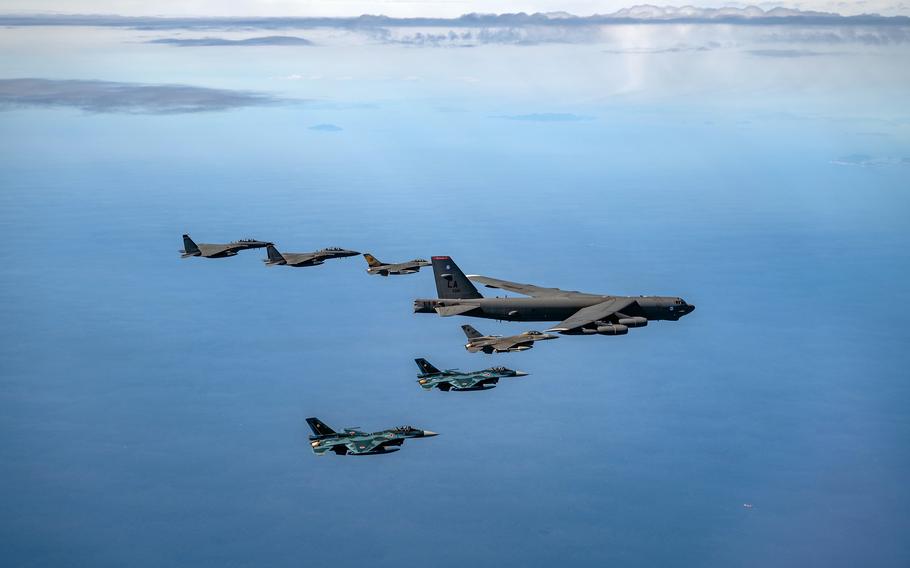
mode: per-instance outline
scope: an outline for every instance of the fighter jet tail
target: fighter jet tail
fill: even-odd
[[[375,258],[372,254],[368,253],[364,253],[363,256],[371,268],[375,268],[383,265],[384,263]]]
[[[469,340],[484,337],[482,334],[470,325],[465,324],[461,326],[466,336]]]
[[[190,238],[188,234],[183,234],[184,250],[180,252],[182,252],[182,257],[194,256],[202,253],[194,241]]]
[[[475,287],[449,256],[433,256],[432,262],[436,283],[438,295],[439,299],[478,299],[483,297]]]
[[[267,247],[267,252],[268,258],[264,261],[268,266],[275,265],[286,264],[286,260],[275,247],[270,243]]]
[[[306,419],[306,421],[316,436],[327,436],[332,435],[337,433],[317,418],[312,417]]]
[[[416,358],[415,361],[423,374],[437,374],[441,372],[441,371],[430,363],[424,358]]]

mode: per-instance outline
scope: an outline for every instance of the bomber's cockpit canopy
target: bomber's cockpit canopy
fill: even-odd
[[[412,262],[421,263],[428,263],[428,261],[424,259],[416,258],[418,259],[413,259]]]

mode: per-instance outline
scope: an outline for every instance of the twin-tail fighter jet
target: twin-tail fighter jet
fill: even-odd
[[[328,259],[341,258],[359,255],[359,252],[335,247],[331,247],[312,252],[300,253],[280,253],[274,245],[270,244],[267,247],[267,259],[262,260],[269,266],[283,265],[295,267],[305,267],[321,265]]]
[[[558,339],[559,336],[532,330],[511,336],[489,335],[484,335],[469,325],[463,325],[462,328],[469,341],[464,345],[467,351],[474,353],[481,351],[488,354],[506,352],[517,352],[531,349],[535,341]]]
[[[191,256],[210,258],[223,258],[237,255],[238,251],[266,247],[272,245],[272,243],[253,239],[243,239],[224,244],[196,244],[187,234],[183,234],[184,249],[180,251],[182,258],[193,257]]]
[[[431,390],[436,388],[442,391],[469,391],[488,390],[494,388],[501,378],[523,377],[529,375],[527,373],[502,367],[494,367],[478,371],[463,372],[453,369],[440,370],[423,358],[417,358],[416,362],[421,371],[418,375],[418,383],[424,390]]]
[[[322,455],[330,451],[340,455],[371,455],[391,453],[399,450],[405,439],[437,436],[435,432],[419,429],[409,426],[405,426],[371,433],[359,431],[356,427],[344,429],[340,432],[336,432],[317,418],[313,417],[305,419],[315,435],[309,437],[312,450],[316,455]]]
[[[646,326],[649,321],[665,320],[676,321],[696,308],[679,297],[659,296],[616,296],[585,293],[518,283],[477,275],[466,276],[448,256],[433,256],[432,261],[438,294],[438,299],[417,299],[414,303],[414,313],[436,313],[444,317],[459,315],[509,321],[559,321],[548,330],[568,335],[624,335],[630,328]],[[498,288],[528,296],[524,298],[507,297],[499,298],[484,298],[471,281],[482,283],[490,288]]]
[[[363,255],[368,264],[367,272],[371,275],[378,274],[382,276],[412,274],[420,271],[420,267],[428,266],[432,263],[422,259],[416,259],[400,263],[384,263],[375,258],[371,253],[364,253]]]

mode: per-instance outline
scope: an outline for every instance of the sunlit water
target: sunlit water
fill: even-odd
[[[0,76],[183,84],[267,92],[292,102],[220,112],[166,115],[93,113],[71,108],[9,108],[0,114],[0,290],[0,556],[10,566],[906,566],[909,560],[907,474],[910,467],[905,304],[908,277],[910,141],[908,44],[888,40],[887,31],[715,26],[618,26],[533,45],[419,45],[411,28],[380,37],[340,30],[280,31],[314,40],[312,47],[179,47],[143,43],[160,37],[250,37],[274,32],[183,32],[64,28],[7,29],[0,37]],[[183,231],[204,243],[254,236],[294,253],[334,245],[370,252],[387,261],[451,254],[466,272],[596,293],[680,295],[699,307],[682,321],[651,324],[624,337],[564,337],[519,355],[470,355],[457,319],[411,314],[411,299],[436,295],[431,273],[388,279],[367,276],[361,257],[304,269],[262,267],[262,250],[223,260],[179,259]],[[409,441],[400,453],[372,458],[314,457],[308,449],[306,415],[337,425],[379,429],[407,423],[442,433],[438,438]],[[415,383],[417,355],[441,367],[475,369],[500,363],[532,373],[483,393],[422,392]],[[549,325],[470,321],[483,332],[508,334]]]

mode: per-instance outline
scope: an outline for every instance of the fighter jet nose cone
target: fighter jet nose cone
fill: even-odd
[[[520,377],[527,376],[528,374],[528,373],[521,371],[515,371],[515,375],[516,377]]]
[[[696,306],[689,303],[687,313],[690,313],[694,311]]]
[[[427,430],[424,430],[423,432],[423,436],[426,437],[431,437],[436,436],[439,434],[438,433]]]

